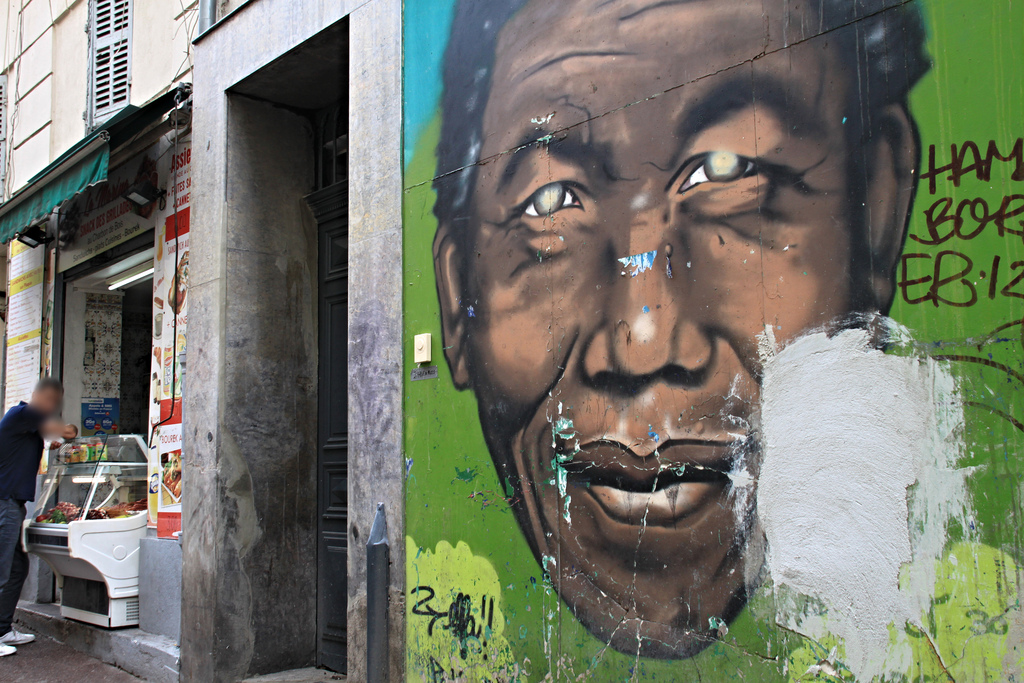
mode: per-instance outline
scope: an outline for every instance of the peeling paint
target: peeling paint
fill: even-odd
[[[657,256],[657,250],[654,250],[617,259],[624,266],[632,278],[653,268],[655,260]]]
[[[571,496],[567,493],[568,475],[564,465],[571,462],[580,450],[574,425],[572,420],[566,417],[558,416],[552,426],[553,445],[555,456],[551,464],[554,474],[554,479],[550,482],[557,486],[560,497],[563,501],[563,517],[567,523],[571,523],[571,516],[570,512]],[[568,448],[559,442],[570,442]],[[558,406],[559,413],[561,413],[562,407],[561,401]]]

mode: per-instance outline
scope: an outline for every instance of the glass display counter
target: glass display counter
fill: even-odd
[[[147,489],[148,459],[144,438],[138,435],[111,435],[104,437],[84,437],[65,443],[50,459],[34,518],[25,521],[24,536],[26,549],[42,558],[54,571],[62,591],[61,616],[107,627],[137,626],[139,612],[138,603],[139,546],[147,531]]]

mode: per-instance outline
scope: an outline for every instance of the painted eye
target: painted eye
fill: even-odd
[[[754,163],[748,159],[731,152],[720,152],[709,153],[700,165],[687,179],[679,191],[680,195],[697,185],[709,182],[720,183],[730,182],[750,175],[755,169]]]
[[[524,211],[526,215],[535,217],[551,215],[564,208],[575,206],[580,207],[581,203],[575,193],[562,182],[554,182],[540,188],[528,199]]]

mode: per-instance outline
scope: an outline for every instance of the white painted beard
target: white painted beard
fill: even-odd
[[[808,334],[778,351],[769,332],[761,342],[764,366],[760,418],[761,452],[756,474],[756,494],[745,497],[756,506],[757,527],[749,539],[747,581],[764,580],[773,600],[777,623],[819,641],[829,633],[845,645],[844,665],[860,680],[870,680],[879,674],[904,672],[909,652],[890,639],[889,624],[901,633],[907,622],[919,625],[929,606],[935,582],[935,565],[945,547],[949,522],[959,518],[964,529],[971,512],[966,493],[966,470],[956,467],[963,451],[963,411],[954,377],[943,363],[915,355],[890,355],[876,348],[867,329],[849,329],[830,336],[824,332]],[[888,342],[908,341],[909,335],[893,321],[881,317],[871,322],[887,332]]]

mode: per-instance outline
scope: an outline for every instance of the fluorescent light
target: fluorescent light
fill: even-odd
[[[155,268],[151,265],[140,271],[115,279],[109,283],[108,289],[112,291],[118,289],[145,278],[154,274]]]
[[[107,478],[104,476],[88,477],[90,476],[72,476],[72,483],[77,484],[101,484],[106,482]]]

